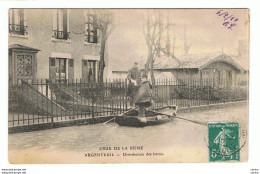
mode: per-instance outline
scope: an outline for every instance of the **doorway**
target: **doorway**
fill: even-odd
[[[20,84],[22,80],[24,80],[30,82],[34,79],[36,78],[37,66],[37,52],[40,51],[40,50],[25,46],[17,44],[15,44],[9,46],[9,69],[8,67],[9,75],[9,83],[12,84]]]

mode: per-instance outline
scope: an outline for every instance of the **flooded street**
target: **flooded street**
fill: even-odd
[[[175,119],[172,122],[160,125],[141,128],[136,128],[119,126],[115,123],[78,126],[60,128],[40,131],[12,134],[9,135],[9,162],[14,163],[64,163],[121,162],[120,160],[122,157],[124,162],[137,162],[130,156],[124,156],[123,153],[158,153],[163,154],[152,158],[144,157],[139,157],[142,162],[150,161],[151,162],[165,162],[163,161],[181,162],[185,160],[187,162],[207,162],[208,158],[208,152],[206,140],[207,138],[207,126],[197,124],[183,120]],[[185,113],[177,115],[180,117],[207,122],[225,121],[230,122],[234,121],[247,124],[247,105],[226,108],[209,110],[201,112]],[[113,151],[114,155],[118,157],[95,158],[85,157],[85,153],[102,153],[113,152],[102,147],[109,147],[111,148],[118,147],[122,148],[118,151]],[[135,146],[142,147],[144,150],[129,150],[130,146]],[[122,150],[123,147],[128,147],[128,149]],[[243,155],[242,150],[240,155]]]

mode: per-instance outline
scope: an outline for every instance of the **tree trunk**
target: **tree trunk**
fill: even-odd
[[[148,75],[149,66],[150,66],[152,59],[152,47],[150,46],[148,46],[148,55],[147,60],[145,66],[145,74]]]
[[[151,76],[152,86],[155,86],[155,79],[154,75],[153,62],[154,62],[153,59],[154,56],[152,54],[151,59],[150,66],[150,70]]]
[[[153,67],[153,62],[154,54],[152,53],[152,49],[153,50],[151,46],[148,46],[148,56],[147,61],[145,65],[145,74],[148,75],[148,71],[150,66],[151,79],[152,83],[153,87],[155,85],[155,81]]]
[[[98,82],[103,83],[104,70],[105,66],[105,50],[106,40],[104,40],[102,39],[101,45],[100,56],[99,71]]]

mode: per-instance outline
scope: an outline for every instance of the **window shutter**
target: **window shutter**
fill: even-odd
[[[96,82],[96,61],[93,61],[93,81]]]
[[[90,25],[89,20],[90,22],[90,17],[88,13],[88,17],[87,28],[87,42],[90,42]]]
[[[98,82],[99,79],[99,64],[100,66],[99,61],[96,61],[96,65],[97,63],[96,68],[97,66],[96,71],[97,71],[96,76]]]
[[[63,10],[59,9],[58,12],[57,16],[58,15],[57,19],[58,17],[57,22],[58,24],[57,25],[58,31],[64,31],[63,28]]]
[[[23,16],[24,26],[27,26],[27,11],[23,9]]]
[[[97,43],[100,43],[101,38],[101,34],[100,30],[97,30]]]
[[[13,24],[13,9],[9,9],[9,25]]]
[[[83,66],[87,66],[87,60],[83,60]]]
[[[69,27],[70,29],[69,25],[70,21],[70,11],[72,10],[67,9],[67,32],[71,31],[70,30]]]
[[[68,65],[69,63],[68,68],[68,78],[69,82],[73,82],[74,76],[74,60],[72,59],[68,59]]]
[[[55,62],[55,58],[50,57],[49,60],[49,76],[50,80],[55,80],[56,76],[56,71]]]
[[[83,81],[87,82],[88,80],[88,68],[87,65],[88,67],[87,60],[82,60],[82,77]]]
[[[67,30],[67,9],[63,9],[63,30],[64,34],[63,32],[64,38],[64,39],[68,39]]]
[[[13,27],[14,21],[14,9],[9,9],[9,32],[13,32],[14,30],[14,25]]]
[[[24,9],[20,9],[20,19],[21,31],[24,30],[22,28],[24,25]]]
[[[57,30],[57,19],[58,21],[57,17],[57,13],[58,13],[57,9],[54,9],[53,12],[53,30]]]
[[[20,10],[18,9],[14,9],[13,12],[14,12],[13,17],[14,15],[14,24],[16,25],[20,25]]]
[[[93,18],[93,24],[94,22],[93,29],[93,43],[97,43],[97,27],[96,29],[97,19],[95,15]]]
[[[55,58],[50,57],[50,62],[49,60],[50,65],[48,66],[55,66]]]
[[[69,67],[74,67],[74,60],[73,59],[69,59]]]

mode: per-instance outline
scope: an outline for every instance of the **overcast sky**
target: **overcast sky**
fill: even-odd
[[[192,45],[188,53],[190,54],[218,52],[222,50],[222,45],[225,53],[234,55],[237,54],[238,40],[247,40],[249,37],[248,26],[249,22],[248,17],[248,11],[245,9],[223,9],[238,19],[235,26],[231,30],[224,26],[223,25],[224,20],[223,16],[218,16],[216,13],[221,9],[168,9],[169,20],[171,24],[175,24],[175,27],[170,27],[170,38],[172,42],[174,37],[173,32],[175,28],[175,53],[177,56],[183,54],[184,42],[183,40],[184,36],[184,28],[187,27],[187,42]],[[140,62],[143,58],[144,61],[147,57],[147,45],[146,47],[144,36],[142,32],[143,16],[147,14],[147,10],[140,10],[127,9],[121,10],[117,9],[112,11],[114,11],[116,28],[110,36],[108,40],[108,45],[107,47],[110,61],[114,64],[121,64],[120,69],[127,69],[132,66],[133,62],[136,61]],[[161,12],[167,14],[166,9]]]

